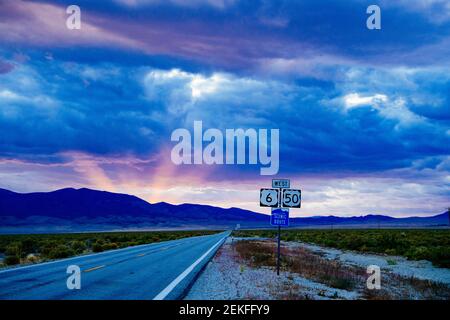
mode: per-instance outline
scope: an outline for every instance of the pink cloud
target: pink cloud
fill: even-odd
[[[147,54],[164,54],[196,60],[208,63],[215,63],[227,66],[239,66],[248,65],[249,61],[255,59],[255,66],[257,57],[274,57],[291,52],[301,53],[305,51],[305,45],[291,40],[277,38],[260,33],[255,34],[250,31],[233,32],[234,28],[231,21],[228,28],[224,28],[222,23],[210,21],[206,22],[198,21],[135,21],[128,18],[117,19],[112,16],[102,15],[84,11],[81,7],[81,30],[69,30],[66,26],[66,20],[68,16],[65,11],[65,7],[51,4],[35,2],[12,1],[10,2],[0,2],[0,37],[4,42],[41,46],[71,47],[76,46],[97,46],[116,47],[143,52]],[[221,7],[223,1],[210,0],[205,2]]]
[[[66,20],[68,16],[65,11],[65,7],[42,3],[18,1],[4,1],[0,3],[0,36],[3,42],[22,43],[46,46],[46,45],[67,46],[79,44],[82,45],[111,45],[125,47],[138,47],[139,45],[134,40],[112,33],[106,29],[100,28],[88,21],[90,16],[82,14],[82,28],[79,30],[69,30],[66,26]]]
[[[59,164],[39,164],[17,160],[0,159],[0,188],[5,188],[20,192],[49,191],[65,187],[83,187],[121,193],[132,194],[152,203],[163,201],[176,204],[185,203],[197,203],[225,207],[238,207],[268,214],[269,209],[259,207],[259,188],[271,187],[271,177],[251,176],[242,175],[240,179],[230,180],[228,175],[220,172],[218,166],[177,166],[168,161],[164,161],[167,150],[163,148],[158,154],[147,160],[130,156],[118,157],[100,157],[78,152],[74,152],[63,154],[67,161]],[[411,182],[407,172],[386,172],[383,176],[357,174],[349,175],[290,175],[292,187],[302,189],[303,208],[291,212],[291,216],[304,216],[327,215],[348,216],[370,214],[388,214],[396,216],[429,215],[440,213],[448,202],[444,195],[435,196],[442,193],[442,177],[437,173],[429,173],[419,182]]]

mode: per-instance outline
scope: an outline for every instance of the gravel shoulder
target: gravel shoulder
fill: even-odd
[[[302,250],[310,254],[314,254],[327,263],[336,263],[350,270],[359,270],[354,274],[358,282],[352,289],[332,287],[323,281],[317,281],[317,277],[304,276],[297,273],[283,270],[278,277],[273,267],[267,266],[261,266],[255,267],[244,262],[236,250],[236,244],[240,241],[265,241],[265,243],[273,243],[266,239],[245,239],[229,237],[214,257],[207,265],[204,270],[185,297],[186,300],[203,300],[258,299],[277,300],[312,299],[316,300],[343,299],[347,300],[362,299],[449,299],[450,285],[450,270],[446,269],[433,267],[428,261],[409,261],[402,257],[386,256],[371,254],[361,254],[354,252],[325,248],[314,245],[295,242],[283,242],[282,247],[286,250]],[[366,291],[366,276],[360,273],[370,265],[379,265],[382,271],[382,281],[383,289],[375,293]]]
[[[431,262],[425,260],[415,261],[408,260],[404,257],[372,254],[363,254],[351,251],[345,251],[336,249],[326,248],[315,245],[302,243],[298,244],[293,243],[292,245],[299,245],[312,251],[323,255],[328,259],[337,259],[345,264],[366,267],[369,265],[376,265],[385,270],[404,277],[413,277],[419,279],[443,283],[443,284],[450,285],[450,269],[434,267]]]

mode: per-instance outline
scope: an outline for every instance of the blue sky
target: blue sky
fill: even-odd
[[[149,201],[194,202],[225,206],[237,206],[265,212],[258,207],[258,188],[269,186],[271,177],[261,177],[256,166],[174,166],[170,161],[170,133],[177,128],[192,128],[193,120],[202,120],[205,128],[280,128],[280,176],[292,178],[292,184],[303,189],[303,206],[295,215],[347,215],[375,213],[402,216],[440,213],[449,205],[450,191],[450,4],[442,0],[394,1],[332,1],[146,0],[78,1],[82,16],[82,30],[67,30],[65,8],[74,1],[0,1],[0,187],[22,192],[45,191],[68,186],[85,187],[135,194]],[[366,9],[369,4],[379,4],[382,14],[382,30],[368,30]]]

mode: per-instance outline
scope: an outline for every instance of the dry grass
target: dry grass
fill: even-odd
[[[322,283],[334,288],[350,290],[348,289],[354,289],[357,283],[361,282],[361,277],[365,275],[365,270],[361,268],[343,266],[342,264],[337,261],[325,259],[302,248],[292,248],[281,247],[281,270],[299,274],[303,277]],[[274,244],[270,242],[258,241],[240,241],[235,244],[235,248],[240,257],[251,266],[256,267],[266,266],[267,267],[276,267],[276,249]]]
[[[234,248],[240,257],[251,266],[255,267],[268,266],[272,267],[276,266],[276,259],[275,252],[272,246],[266,242],[254,241],[239,241],[234,244]]]
[[[381,300],[426,299],[450,299],[450,290],[448,286],[430,281],[414,278],[403,277],[397,274],[386,272],[382,274],[382,290],[368,290],[366,286],[367,274],[365,268],[353,266],[343,265],[339,260],[331,260],[298,246],[291,247],[281,246],[281,271],[286,271],[328,286],[334,288],[359,292],[362,299]],[[276,244],[271,241],[238,241],[233,244],[235,256],[243,264],[253,268],[265,267],[276,268]],[[301,287],[292,283],[286,284],[284,290],[279,295],[281,299],[308,299],[308,296],[301,293]]]
[[[304,277],[327,285],[334,288],[349,290],[354,289],[361,281],[365,275],[365,269],[360,268],[344,266],[338,261],[325,259],[316,254],[302,248],[289,249],[285,248],[282,250],[283,258],[283,265],[287,271],[293,272],[299,274]]]

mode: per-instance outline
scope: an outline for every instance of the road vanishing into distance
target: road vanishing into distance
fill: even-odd
[[[192,237],[131,247],[44,263],[4,270],[0,271],[0,299],[16,299],[21,300],[36,299],[40,300],[81,299],[152,299],[156,300],[169,299],[180,299],[190,284],[228,236],[231,232],[228,231],[212,235]],[[78,265],[81,270],[81,288],[69,290],[67,286],[67,280],[71,275],[66,272],[69,265]]]

